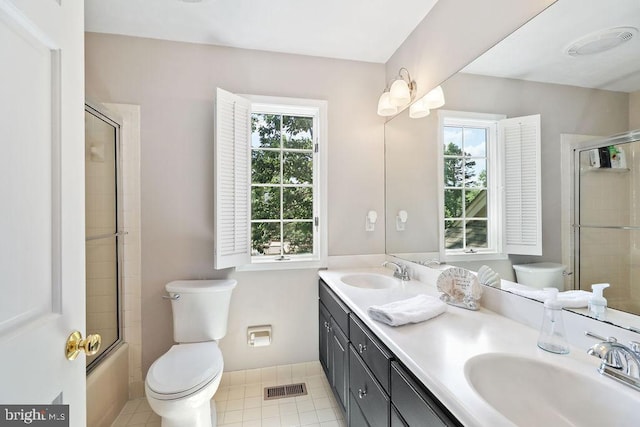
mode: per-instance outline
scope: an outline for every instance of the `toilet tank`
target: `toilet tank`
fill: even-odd
[[[219,340],[226,335],[230,303],[232,292],[237,284],[236,280],[226,279],[228,280],[186,280],[169,282],[165,287],[166,291],[173,297],[171,301],[173,316],[174,342],[185,343]]]
[[[548,287],[554,287],[562,291],[564,290],[564,278],[565,266],[561,264],[549,262],[543,262],[539,263],[533,263],[529,264],[513,265],[516,275],[517,282],[521,284],[540,289]]]

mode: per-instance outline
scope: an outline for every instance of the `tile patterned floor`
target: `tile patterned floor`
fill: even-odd
[[[346,424],[334,398],[319,362],[306,363],[224,373],[219,387],[214,398],[217,410],[218,427],[224,427],[345,427]],[[111,427],[132,426],[160,427],[160,418],[152,412],[145,399],[129,400]],[[308,395],[304,396],[264,401],[264,387],[300,382],[306,382]]]

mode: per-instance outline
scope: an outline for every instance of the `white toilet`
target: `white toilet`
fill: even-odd
[[[516,275],[516,279],[518,283],[539,289],[550,287],[554,287],[562,291],[564,290],[564,278],[565,266],[561,264],[549,262],[542,262],[538,263],[525,264],[517,265],[513,265]]]
[[[153,411],[162,417],[162,427],[211,427],[216,425],[215,405],[212,400],[221,380],[223,369],[223,356],[216,342],[226,335],[231,294],[237,283],[235,280],[195,280],[169,282],[165,288],[170,295],[173,317],[174,341],[178,343],[157,359],[148,370],[145,382],[145,390],[147,399]]]

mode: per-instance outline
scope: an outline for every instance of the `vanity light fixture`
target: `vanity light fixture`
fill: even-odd
[[[411,77],[407,69],[402,67],[392,82],[391,85],[386,87],[379,99],[378,104],[378,114],[382,116],[390,116],[396,114],[399,108],[401,108],[409,104],[412,100],[414,98],[417,87],[416,83]]]
[[[398,112],[398,108],[391,103],[390,94],[389,90],[385,89],[385,90],[382,94],[379,99],[377,113],[381,116],[392,116]]]
[[[430,114],[430,110],[442,107],[445,103],[444,94],[440,85],[429,92],[410,106],[409,116],[412,118],[420,118],[428,116]]]
[[[425,97],[418,100],[410,106],[409,114],[410,118],[422,118],[428,116],[430,113],[430,109],[426,105],[425,101]]]

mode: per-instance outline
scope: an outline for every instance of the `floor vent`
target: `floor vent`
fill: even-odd
[[[298,383],[296,384],[292,384],[279,386],[267,387],[264,388],[264,400],[271,400],[276,399],[293,397],[307,395],[306,383]]]

